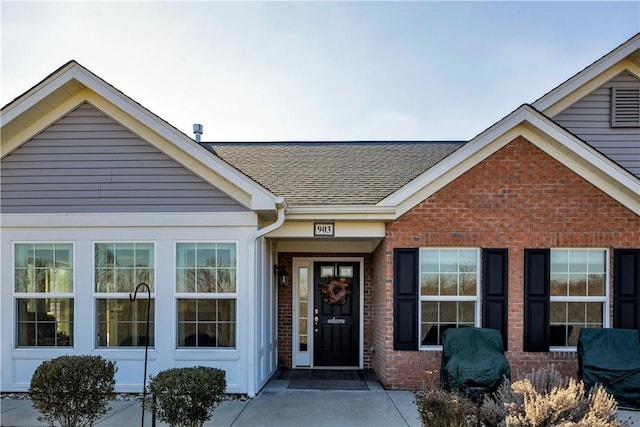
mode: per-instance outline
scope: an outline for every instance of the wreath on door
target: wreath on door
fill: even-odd
[[[324,302],[331,305],[343,305],[346,301],[348,296],[351,292],[351,288],[346,278],[341,278],[333,276],[334,277],[327,277],[326,282],[321,287],[321,293],[322,293]]]

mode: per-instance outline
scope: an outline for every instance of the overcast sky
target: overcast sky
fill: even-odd
[[[126,2],[87,3],[83,2],[1,2],[1,105],[5,105],[72,58],[186,134],[192,136],[192,123],[204,124],[203,141],[361,140],[469,140],[522,104],[532,102],[640,31],[640,2]]]

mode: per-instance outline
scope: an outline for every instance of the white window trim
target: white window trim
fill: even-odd
[[[240,260],[239,256],[240,244],[240,240],[216,239],[188,239],[184,240],[174,240],[173,245],[172,288],[173,332],[173,350],[180,353],[197,351],[196,352],[210,351],[223,352],[237,352],[239,348],[239,322],[240,318],[238,308],[238,299],[240,283],[239,266]],[[231,243],[235,244],[236,276],[236,287],[234,293],[201,293],[177,292],[177,282],[176,278],[177,266],[177,244],[185,244],[195,243]],[[182,347],[178,346],[178,314],[177,303],[178,299],[202,299],[207,300],[224,299],[235,300],[236,304],[235,335],[235,341],[236,345],[233,347]]]
[[[550,248],[550,252],[557,250],[605,251],[605,296],[550,296],[549,300],[550,304],[553,302],[600,302],[604,304],[603,313],[603,328],[610,328],[610,273],[612,263],[610,257],[610,250],[607,248],[591,247],[556,247]],[[577,352],[577,346],[549,346],[549,352]]]
[[[153,268],[154,272],[154,287],[150,297],[156,305],[157,275],[157,242],[152,240],[120,239],[122,240],[100,240],[92,241],[91,245],[92,249],[92,267],[91,272],[92,280],[92,306],[91,310],[92,316],[92,348],[97,351],[115,352],[116,351],[124,351],[128,352],[140,350],[141,346],[98,346],[97,339],[98,332],[97,309],[97,299],[130,299],[130,293],[120,293],[96,292],[95,283],[95,273],[96,269],[95,260],[95,248],[97,244],[106,243],[132,243],[153,244],[154,258],[154,264]],[[157,311],[154,307],[153,331],[154,341],[154,346],[149,346],[149,350],[155,350],[156,339]],[[147,294],[146,289],[141,289],[138,295],[143,299],[147,299]],[[134,283],[134,290],[138,284]],[[134,295],[132,290],[131,295]]]
[[[422,319],[422,301],[453,301],[457,302],[464,301],[475,301],[475,313],[474,326],[479,327],[481,323],[481,277],[481,248],[477,247],[419,247],[419,262],[421,266],[421,250],[476,250],[476,295],[454,296],[449,295],[445,296],[423,296],[421,292],[421,277],[422,271],[420,266],[419,270],[418,279],[419,280],[418,287],[419,298],[418,305],[418,323],[417,328],[419,348],[420,351],[443,351],[443,345],[422,345],[422,333],[421,329]]]
[[[12,327],[12,340],[11,344],[14,351],[31,351],[34,349],[59,349],[67,351],[76,347],[76,306],[77,302],[75,297],[77,268],[76,267],[76,247],[74,241],[60,240],[17,240],[11,242],[12,261],[10,266],[11,272],[11,277],[12,297],[11,308],[13,324]],[[72,252],[73,272],[72,276],[73,280],[73,291],[70,293],[63,293],[57,292],[53,293],[21,292],[16,292],[15,286],[16,280],[15,272],[16,252],[16,245],[21,244],[71,244],[72,248]],[[17,346],[17,340],[18,339],[17,332],[18,330],[17,325],[18,321],[17,304],[17,299],[29,299],[31,298],[65,298],[73,300],[73,310],[74,314],[73,327],[73,344],[70,346]]]

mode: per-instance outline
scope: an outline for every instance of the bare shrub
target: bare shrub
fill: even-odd
[[[416,402],[420,419],[423,426],[434,427],[464,427],[477,426],[477,406],[470,400],[450,392],[437,390],[437,391],[424,392],[416,394]]]
[[[617,404],[614,398],[599,386],[594,387],[590,392],[586,392],[583,383],[562,375],[552,366],[531,373],[522,380],[509,384],[507,380],[496,393],[485,398],[479,412],[482,424],[488,426],[511,427],[549,427],[553,426],[572,427],[614,427],[627,426],[627,422],[621,422],[616,418]]]

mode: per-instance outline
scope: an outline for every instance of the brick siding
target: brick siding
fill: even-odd
[[[577,359],[575,353],[523,353],[523,253],[525,248],[580,247],[626,248],[640,247],[640,218],[522,137],[518,137],[485,160],[387,226],[385,240],[373,254],[374,273],[372,338],[375,349],[373,367],[384,385],[391,389],[420,389],[424,387],[425,370],[440,370],[441,353],[437,351],[393,351],[393,249],[397,247],[480,247],[509,249],[509,281],[508,356],[514,378],[520,378],[534,368],[551,364],[566,374],[576,377]]]

